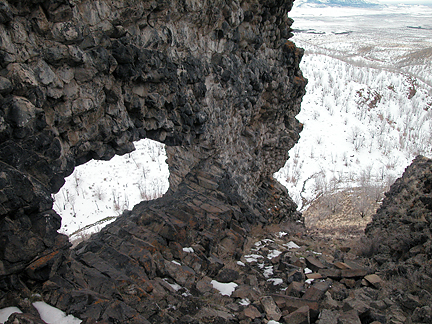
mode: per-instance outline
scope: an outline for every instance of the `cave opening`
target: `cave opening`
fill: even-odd
[[[144,139],[134,143],[136,150],[130,153],[121,156],[116,154],[110,161],[92,160],[82,165],[76,167],[73,173],[65,179],[65,183],[58,193],[53,195],[54,201],[53,209],[62,217],[62,225],[59,232],[66,234],[72,243],[82,240],[94,233],[99,231],[105,226],[113,221],[126,210],[130,210],[138,203],[144,200],[152,200],[163,196],[168,189],[169,170],[166,161],[167,157],[164,144],[150,139]]]

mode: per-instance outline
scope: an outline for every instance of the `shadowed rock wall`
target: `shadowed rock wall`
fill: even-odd
[[[143,282],[176,271],[163,265],[179,255],[179,246],[198,244],[203,249],[190,264],[206,264],[193,279],[216,271],[212,259],[235,256],[236,247],[241,246],[250,224],[299,218],[295,205],[281,186],[272,179],[272,174],[282,167],[288,157],[288,151],[297,141],[301,126],[296,119],[306,82],[298,68],[302,53],[289,39],[292,20],[287,17],[293,1],[276,0],[256,1],[137,1],[87,1],[83,0],[17,1],[0,1],[0,243],[0,279],[2,292],[45,284],[49,301],[65,310],[77,303],[72,296],[86,298],[89,305],[97,302],[96,293],[110,301],[95,313],[84,316],[82,308],[77,315],[95,319],[110,318],[111,307],[126,304],[133,308],[132,314],[141,313],[137,301],[125,301],[123,290],[138,287],[147,296],[153,288]],[[141,138],[150,138],[166,144],[170,171],[170,189],[166,197],[156,202],[142,203],[70,255],[67,237],[57,233],[62,219],[52,210],[52,193],[58,191],[75,166],[93,159],[105,159],[134,150],[133,142]],[[115,271],[107,270],[102,264],[117,263]],[[59,298],[59,291],[70,299],[64,304]],[[135,270],[125,273],[126,263]]]

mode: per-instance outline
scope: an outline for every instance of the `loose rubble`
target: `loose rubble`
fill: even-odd
[[[115,263],[108,264],[104,259],[121,249],[122,240],[116,250],[110,249],[107,243],[114,240],[121,231],[144,237],[134,225],[130,214],[127,222],[115,222],[106,229],[116,236],[108,236],[102,232],[100,237],[80,244],[75,251],[77,256],[70,267],[71,271],[92,272],[93,280],[88,283],[91,290],[68,291],[62,282],[67,276],[67,272],[45,283],[42,298],[58,306],[65,305],[71,313],[80,314],[85,323],[94,323],[95,313],[133,323],[285,323],[350,324],[354,323],[371,324],[429,323],[432,317],[429,295],[426,287],[415,290],[401,290],[397,280],[404,280],[404,276],[389,276],[387,270],[364,252],[364,239],[350,245],[309,235],[303,226],[291,222],[253,226],[240,245],[223,243],[223,252],[230,258],[218,258],[215,254],[203,255],[209,247],[197,242],[187,241],[180,243],[181,236],[164,247],[158,246],[160,252],[143,243],[144,250],[128,250],[146,271],[137,276],[139,269],[119,253]],[[24,306],[24,314],[14,315],[13,319],[22,318],[22,323],[44,323],[36,318],[31,306]],[[217,232],[233,239],[235,234],[226,228]],[[121,294],[114,303],[106,297],[108,292]],[[427,160],[419,159],[411,169],[415,169]],[[222,210],[215,200],[208,205]],[[184,202],[197,201],[198,196],[191,200],[186,199],[181,195]],[[404,177],[414,178],[409,169]],[[98,323],[109,323],[109,319],[100,319]],[[403,205],[392,204],[392,210]],[[388,202],[383,204],[383,209],[389,207]],[[142,212],[149,209],[140,206]],[[89,269],[85,264],[94,265]]]

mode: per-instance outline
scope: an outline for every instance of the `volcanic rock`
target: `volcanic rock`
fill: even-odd
[[[196,310],[202,308],[196,297],[210,293],[204,285],[196,286],[204,278],[215,278],[225,265],[239,258],[250,226],[302,218],[287,191],[271,177],[287,161],[289,149],[297,142],[302,125],[296,120],[306,83],[298,66],[304,52],[289,40],[292,21],[287,16],[293,1],[126,1],[50,1],[0,1],[0,65],[2,70],[0,84],[0,300],[10,291],[37,291],[51,304],[86,321],[135,322],[172,322],[187,314],[193,320],[231,320],[226,310],[211,308],[198,314]],[[170,175],[170,189],[161,200],[140,203],[90,239],[71,250],[67,238],[58,232],[62,220],[52,209],[52,194],[58,191],[75,167],[92,159],[105,160],[133,151],[133,142],[143,137],[166,143]],[[201,246],[185,256],[182,247]],[[237,277],[232,274],[223,281]],[[221,301],[230,297],[219,295]]]

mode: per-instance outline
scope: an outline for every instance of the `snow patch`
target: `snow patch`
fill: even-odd
[[[297,249],[301,247],[299,246],[295,243],[292,241],[289,242],[285,244],[282,245],[286,246],[289,249]]]
[[[184,247],[183,250],[184,252],[189,253],[194,253],[194,251],[192,247]]]
[[[212,280],[211,283],[213,286],[213,288],[217,289],[222,295],[231,296],[238,284],[237,284],[233,282],[227,283],[222,283],[215,280]]]
[[[246,262],[250,263],[251,262],[257,262],[259,258],[263,258],[263,256],[261,255],[255,254],[251,254],[249,255],[245,255],[244,257],[246,261]]]
[[[44,302],[38,301],[40,302],[34,302],[33,305],[38,311],[40,315],[42,320],[49,324],[78,324],[82,322],[80,319],[78,319],[71,315],[67,315],[62,311],[54,307],[49,305]]]
[[[263,273],[264,277],[267,278],[271,276],[272,274],[273,276],[273,266],[269,266],[265,267],[265,269]]]
[[[273,285],[279,285],[283,283],[283,279],[279,278],[269,278],[271,279],[267,279],[267,281],[273,282]]]
[[[241,299],[239,302],[239,304],[243,306],[247,306],[250,305],[251,302],[250,301],[248,298],[243,298],[245,299]]]
[[[282,231],[278,233],[277,232],[277,236],[280,238],[282,238],[284,236],[288,235],[288,233]]]
[[[180,291],[178,290],[182,289],[182,286],[178,285],[180,284],[174,283],[170,283],[167,278],[164,278],[163,281],[164,281],[169,285],[176,291]]]
[[[2,323],[6,322],[10,315],[11,315],[14,313],[22,313],[22,312],[19,308],[15,307],[9,307],[1,309],[0,310],[0,323]]]
[[[265,246],[263,245],[273,242],[275,242],[271,239],[264,239],[255,243],[254,244],[255,246],[259,248],[260,247]]]
[[[277,250],[272,250],[267,256],[268,259],[272,259],[280,255],[283,252],[281,252]]]

